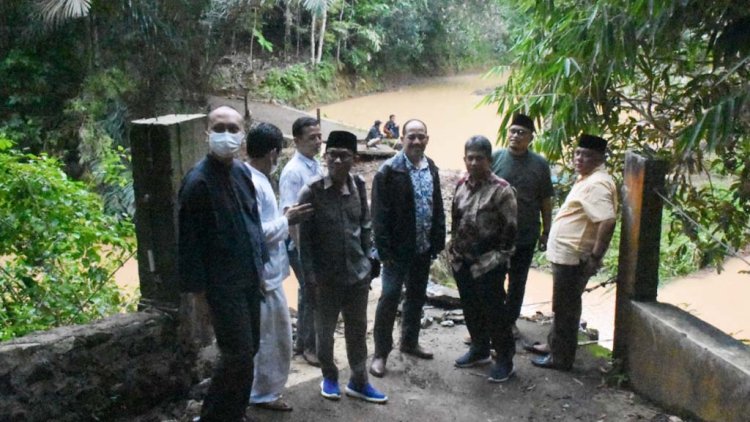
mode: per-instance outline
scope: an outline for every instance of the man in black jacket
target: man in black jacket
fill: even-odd
[[[268,259],[250,170],[233,156],[239,151],[244,136],[242,115],[230,107],[219,107],[209,114],[208,140],[210,153],[184,177],[179,195],[179,272],[181,288],[186,295],[193,295],[197,304],[207,302],[220,354],[201,413],[201,422],[233,422],[243,420],[253,382],[254,366],[253,359],[259,344],[260,283],[264,264]]]
[[[402,137],[403,151],[384,163],[374,177],[372,195],[373,225],[376,249],[383,265],[382,278],[382,293],[377,306],[374,331],[375,351],[369,372],[376,377],[384,377],[386,361],[393,344],[392,334],[395,317],[401,294],[402,286],[406,286],[406,298],[403,309],[400,346],[401,352],[425,359],[431,359],[434,355],[418,344],[421,313],[424,304],[430,263],[445,246],[445,216],[441,194],[438,170],[433,161],[425,156],[424,152],[429,140],[426,125],[421,120],[411,119],[404,124]]]

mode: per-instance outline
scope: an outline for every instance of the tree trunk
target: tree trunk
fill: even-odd
[[[315,34],[316,18],[315,13],[312,13],[311,16],[310,37],[311,53],[310,51],[311,57],[311,64],[314,65],[316,64],[315,59]]]
[[[323,9],[323,14],[318,39],[318,49],[316,63],[320,63],[322,58],[323,45],[326,27],[327,19],[327,7]]]
[[[249,63],[249,68],[252,72],[253,68],[254,58],[253,52],[254,53],[255,36],[257,24],[257,7],[253,13],[253,25],[252,29],[250,46],[249,57],[250,65]]]
[[[300,5],[297,9],[297,23],[295,27],[296,35],[296,56],[298,59],[300,55],[301,41],[300,32],[300,28],[302,20],[301,15],[301,7]]]
[[[340,37],[337,41],[336,52],[336,63],[340,63],[341,40],[341,38]],[[339,17],[339,22],[343,22],[344,12],[345,8],[347,4],[345,0],[342,5]],[[348,34],[348,29],[347,31],[347,36]]]
[[[285,60],[288,60],[288,56],[291,49],[291,30],[293,15],[292,17],[291,4],[292,0],[286,0],[285,2],[284,19],[284,56]]]

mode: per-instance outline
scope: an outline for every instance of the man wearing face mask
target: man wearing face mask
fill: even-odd
[[[244,164],[233,158],[240,148],[244,136],[242,116],[233,108],[222,106],[209,113],[208,141],[210,152],[184,176],[179,195],[179,221],[178,262],[181,290],[199,303],[207,302],[220,354],[201,413],[200,421],[243,421],[253,380],[253,358],[259,346],[259,319],[262,277],[264,264],[268,260],[251,172]]]
[[[291,411],[292,407],[280,396],[288,378],[292,353],[292,333],[288,307],[282,283],[289,275],[289,263],[285,243],[290,227],[309,217],[313,211],[310,203],[289,207],[283,214],[279,212],[274,192],[269,179],[277,162],[282,148],[283,136],[278,127],[268,123],[261,123],[249,131],[247,138],[247,153],[250,161],[248,165],[252,173],[265,241],[269,252],[269,261],[265,264],[262,283],[265,299],[261,305],[260,317],[261,322],[259,351],[255,357],[255,373],[250,402],[261,408],[280,411]]]

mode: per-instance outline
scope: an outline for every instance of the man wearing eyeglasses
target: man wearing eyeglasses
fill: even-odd
[[[433,161],[424,155],[429,139],[426,124],[416,118],[404,122],[402,138],[403,150],[383,164],[374,177],[372,195],[373,223],[375,245],[383,267],[381,275],[382,291],[376,311],[374,331],[375,350],[369,373],[379,377],[385,376],[387,358],[393,347],[392,331],[403,285],[407,289],[402,315],[400,349],[402,353],[425,359],[433,359],[433,353],[420,346],[418,342],[421,314],[426,297],[426,289],[431,261],[445,248],[445,218],[438,170]]]
[[[339,314],[343,314],[347,355],[351,373],[350,380],[346,387],[346,395],[370,402],[385,403],[389,398],[369,384],[366,365],[367,353],[366,337],[367,329],[367,307],[370,281],[371,265],[368,256],[371,246],[371,224],[364,179],[350,174],[357,148],[357,138],[353,133],[342,131],[331,131],[327,141],[325,157],[328,168],[328,175],[313,178],[301,190],[298,203],[311,205],[314,213],[311,219],[300,225],[300,249],[308,293],[313,292],[315,300],[315,321],[317,336],[317,351],[323,378],[320,387],[322,396],[331,400],[340,400],[341,392],[338,381],[339,375],[333,356],[334,336]]]
[[[239,151],[244,136],[242,116],[233,108],[222,106],[209,113],[208,141],[209,154],[184,176],[179,195],[179,218],[178,265],[183,301],[188,304],[191,295],[199,309],[207,302],[220,354],[201,413],[201,421],[243,421],[253,381],[254,365],[253,360],[259,345],[259,321],[262,275],[265,262],[269,259],[265,245],[251,172],[246,166],[233,156]]]
[[[515,114],[508,130],[508,147],[494,152],[492,159],[492,171],[499,177],[509,182],[516,189],[517,209],[517,235],[514,253],[510,261],[507,303],[514,334],[518,336],[515,322],[520,314],[529,270],[537,244],[540,250],[545,251],[551,224],[552,198],[554,194],[548,161],[528,149],[534,137],[535,128],[533,120],[524,114]],[[542,224],[540,229],[540,216]]]

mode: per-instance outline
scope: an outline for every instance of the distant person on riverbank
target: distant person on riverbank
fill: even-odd
[[[492,171],[499,177],[507,181],[515,188],[518,213],[517,223],[518,231],[515,247],[508,272],[508,293],[507,300],[514,332],[517,333],[515,322],[519,316],[523,302],[528,274],[537,243],[540,250],[545,251],[551,226],[552,200],[554,193],[552,184],[549,163],[542,157],[528,149],[534,137],[535,128],[533,120],[524,114],[518,114],[513,117],[508,132],[508,147],[494,152],[492,158]]]
[[[426,299],[426,289],[431,261],[445,248],[445,218],[438,170],[433,161],[424,155],[429,139],[426,125],[421,120],[411,119],[404,124],[402,138],[403,150],[382,165],[374,177],[372,193],[373,225],[376,250],[383,265],[381,276],[382,284],[382,293],[376,310],[374,332],[375,350],[369,372],[378,377],[385,376],[387,359],[393,345],[392,333],[397,310],[401,297],[402,285],[406,288],[401,324],[400,352],[425,359],[432,359],[434,354],[418,344],[422,309]]]
[[[184,176],[179,194],[179,225],[178,262],[181,290],[189,295],[183,297],[187,304],[193,298],[197,307],[207,302],[220,354],[201,412],[201,422],[223,421],[234,422],[243,420],[254,377],[253,358],[259,346],[259,319],[262,277],[264,264],[268,260],[251,172],[245,164],[233,158],[240,148],[244,137],[242,116],[233,108],[222,106],[208,113],[208,141],[210,153]]]
[[[384,124],[384,133],[387,138],[394,139],[399,139],[399,131],[400,127],[395,120],[395,115],[391,114],[388,121]]]
[[[282,216],[279,211],[275,194],[270,182],[270,175],[277,163],[283,144],[283,135],[279,128],[269,123],[261,123],[249,131],[247,138],[247,153],[254,183],[264,238],[269,255],[269,261],[264,264],[262,283],[264,299],[260,306],[260,339],[259,350],[255,357],[254,381],[249,401],[256,406],[270,410],[291,411],[293,407],[282,399],[282,391],[288,379],[292,354],[292,330],[288,307],[282,283],[289,275],[289,262],[285,242],[288,237],[290,227],[311,216],[312,208],[307,204],[288,207]]]
[[[311,204],[314,211],[313,217],[300,225],[300,248],[306,284],[315,291],[315,318],[317,337],[317,350],[323,377],[321,384],[321,395],[327,399],[338,400],[341,396],[338,380],[339,372],[334,361],[334,336],[339,314],[343,315],[347,356],[351,372],[350,380],[346,388],[346,394],[369,402],[384,403],[389,399],[369,383],[366,369],[367,351],[367,307],[370,282],[371,266],[368,256],[372,244],[370,216],[364,179],[350,174],[357,149],[357,138],[353,133],[342,131],[332,131],[328,137],[325,156],[328,172],[324,177],[318,176],[310,180],[300,193],[299,204]]]
[[[582,307],[581,296],[590,277],[597,273],[602,264],[602,260],[610,242],[616,224],[617,194],[614,181],[605,168],[606,141],[598,136],[582,134],[575,152],[574,162],[578,177],[566,199],[554,218],[547,247],[547,258],[551,262],[553,275],[553,302],[554,322],[547,341],[550,353],[531,359],[534,365],[544,368],[570,370],[574,363],[577,345],[577,336]]]
[[[293,124],[292,130],[296,151],[282,171],[279,184],[280,198],[279,208],[284,212],[296,204],[300,190],[307,182],[315,177],[324,175],[316,156],[320,151],[322,136],[319,123],[314,117],[299,117]],[[297,229],[290,227],[290,236],[287,242],[287,247],[290,264],[299,283],[298,302],[297,338],[294,348],[295,353],[301,353],[306,361],[313,366],[319,366],[316,351],[316,336],[314,324],[314,307],[312,301],[307,292],[298,249],[299,242]]]
[[[384,136],[380,131],[380,126],[382,122],[379,120],[375,120],[372,127],[369,130],[367,135],[365,139],[366,145],[369,148],[374,146],[381,142]]]
[[[489,363],[491,346],[496,352],[495,362],[487,378],[492,382],[504,382],[514,374],[513,357],[515,353],[515,344],[511,328],[512,314],[510,303],[506,303],[504,281],[514,248],[516,233],[516,197],[513,189],[508,182],[492,173],[490,165],[492,150],[489,140],[483,136],[473,136],[465,144],[464,160],[468,174],[458,181],[452,206],[452,238],[448,248],[451,265],[460,295],[467,327],[473,340],[469,351],[455,361],[455,366],[462,368]]]

